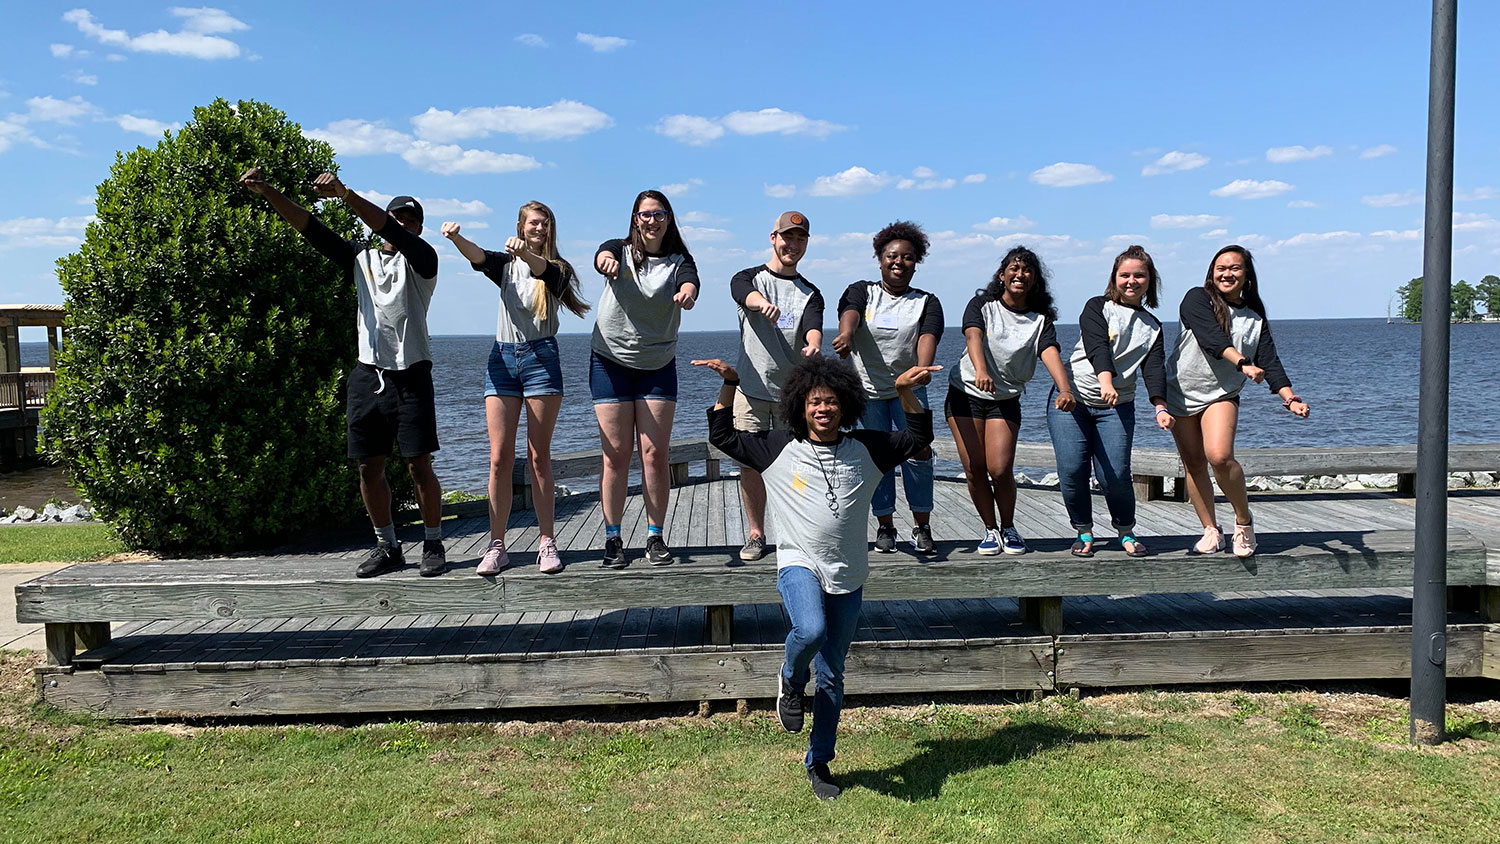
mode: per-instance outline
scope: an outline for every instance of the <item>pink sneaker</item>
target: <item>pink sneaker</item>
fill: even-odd
[[[540,571],[549,574],[562,571],[564,566],[553,538],[544,536],[540,539],[537,557]]]
[[[495,575],[509,566],[509,558],[502,539],[494,539],[486,550],[476,570],[478,575]]]
[[[1204,527],[1201,539],[1192,547],[1192,552],[1196,554],[1207,554],[1221,552],[1225,545],[1223,533],[1217,525]]]
[[[1252,525],[1243,525],[1236,523],[1233,535],[1233,552],[1236,557],[1247,558],[1255,554],[1257,544]]]

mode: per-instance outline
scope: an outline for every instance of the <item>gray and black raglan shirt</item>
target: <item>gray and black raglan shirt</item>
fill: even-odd
[[[604,290],[597,307],[597,318],[592,337],[592,351],[623,366],[646,371],[659,369],[674,361],[682,310],[672,298],[688,282],[701,286],[694,261],[688,254],[645,255],[638,265],[627,241],[616,239],[604,242],[596,252],[609,252],[620,262],[616,279],[606,277]]]
[[[730,293],[737,305],[740,330],[740,350],[736,367],[741,379],[740,389],[748,397],[765,401],[779,401],[781,385],[793,366],[802,359],[801,350],[805,345],[809,331],[821,331],[825,302],[820,291],[799,274],[781,275],[762,265],[739,271],[730,282]],[[758,292],[779,309],[781,317],[774,323],[757,310],[746,307],[746,299],[751,292]]]
[[[875,488],[885,474],[928,446],[933,440],[932,413],[908,413],[906,430],[895,432],[860,430],[844,433],[836,443],[826,444],[794,438],[787,430],[747,433],[734,430],[732,409],[709,410],[710,441],[733,459],[761,473],[766,485],[767,511],[777,530],[777,569],[796,565],[813,571],[825,593],[845,594],[863,587],[869,573],[868,525]]]
[[[479,263],[471,263],[474,269],[483,273],[499,288],[499,303],[496,340],[503,343],[522,343],[555,336],[559,329],[558,307],[549,308],[546,320],[539,318],[532,308],[537,284],[544,284],[552,297],[560,297],[572,279],[564,277],[560,266],[549,261],[540,278],[533,274],[528,263],[505,252],[485,250],[485,259]]]
[[[842,295],[838,307],[839,316],[850,310],[860,314],[861,319],[853,334],[851,360],[863,383],[867,399],[883,400],[896,398],[895,381],[899,375],[917,364],[917,344],[920,336],[930,334],[940,341],[944,323],[941,304],[936,296],[910,286],[900,295],[889,293],[879,282],[859,281],[848,286]]]
[[[386,223],[376,234],[396,248],[396,252],[364,247],[361,243],[345,241],[311,215],[302,236],[332,261],[345,269],[357,287],[357,345],[359,362],[388,370],[404,370],[417,363],[431,360],[427,318],[427,312],[436,284],[438,257],[434,248],[388,215]]]
[[[1164,337],[1160,321],[1145,309],[1116,303],[1103,296],[1096,296],[1087,301],[1079,318],[1080,339],[1069,360],[1069,367],[1076,398],[1088,407],[1103,408],[1108,406],[1102,399],[1099,374],[1110,371],[1114,388],[1118,394],[1117,405],[1123,405],[1134,400],[1138,378],[1144,381],[1148,398],[1166,397]]]
[[[1222,352],[1231,346],[1265,371],[1265,381],[1273,393],[1291,384],[1280,362],[1268,322],[1261,314],[1246,306],[1231,306],[1231,326],[1227,334],[1218,322],[1208,292],[1199,286],[1186,292],[1180,308],[1181,332],[1167,364],[1167,400],[1169,411],[1176,416],[1197,415],[1210,404],[1239,394],[1247,377],[1232,362],[1221,358]]]
[[[963,316],[962,329],[979,328],[983,333],[982,345],[985,365],[994,385],[992,392],[981,391],[976,384],[976,368],[966,350],[961,356],[958,366],[952,368],[949,378],[950,386],[962,390],[971,396],[992,401],[1008,400],[1022,395],[1026,383],[1033,377],[1040,354],[1048,347],[1060,348],[1052,321],[1041,313],[1013,310],[1000,299],[991,299],[981,290],[968,303]]]

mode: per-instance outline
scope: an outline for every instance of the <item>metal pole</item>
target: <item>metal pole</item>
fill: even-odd
[[[1413,744],[1438,744],[1444,739],[1446,680],[1446,541],[1449,390],[1450,294],[1451,279],[1456,20],[1456,0],[1434,0],[1432,18],[1423,268],[1423,302],[1420,376],[1412,651],[1410,739]]]

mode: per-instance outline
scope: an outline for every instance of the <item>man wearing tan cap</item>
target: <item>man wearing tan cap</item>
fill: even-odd
[[[731,279],[730,292],[739,308],[740,344],[737,370],[741,377],[732,403],[735,430],[750,432],[767,431],[775,427],[781,387],[786,376],[799,360],[821,354],[824,301],[820,291],[797,272],[797,265],[805,253],[810,233],[808,219],[799,212],[789,210],[778,217],[770,235],[771,255],[767,263],[740,271]],[[760,473],[742,465],[740,483],[750,534],[739,555],[743,561],[759,560],[765,553],[765,526],[766,492]]]

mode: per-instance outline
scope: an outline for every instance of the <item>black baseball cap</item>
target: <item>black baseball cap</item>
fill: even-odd
[[[394,197],[387,205],[386,210],[389,213],[401,209],[406,209],[412,211],[416,216],[419,223],[424,222],[424,213],[421,205],[414,197],[403,195]]]

